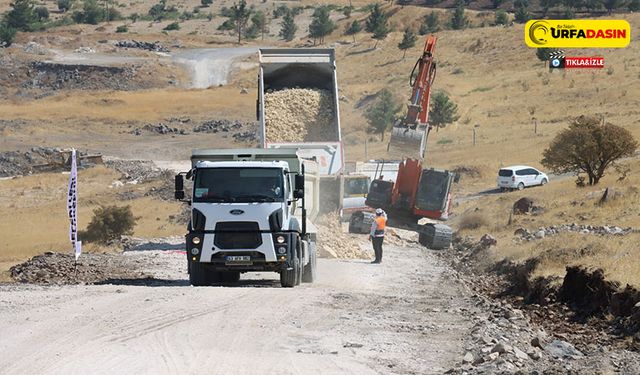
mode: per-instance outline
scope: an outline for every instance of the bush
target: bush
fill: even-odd
[[[123,235],[128,235],[132,234],[138,218],[133,216],[130,206],[119,207],[114,205],[106,207],[102,206],[93,211],[94,215],[86,231],[79,231],[79,238],[85,242],[93,242],[103,244],[107,244],[112,241],[117,240]]]
[[[16,29],[13,28],[9,26],[5,23],[4,22],[0,22],[0,47],[9,47],[13,42],[15,38],[16,33]]]
[[[116,28],[116,33],[125,33],[129,31],[127,25],[121,25]]]
[[[473,212],[475,213],[470,213],[463,216],[460,220],[458,225],[460,230],[471,230],[478,229],[482,227],[485,227],[489,226],[489,221],[485,216],[478,212]]]
[[[508,15],[507,14],[504,10],[500,9],[495,13],[495,21],[496,25],[507,25],[509,21]]]
[[[233,21],[229,19],[227,20],[226,20],[220,25],[219,25],[217,29],[220,30],[233,30],[235,29],[235,25]]]
[[[450,23],[450,27],[455,30],[460,30],[465,28],[469,26],[469,21],[465,14],[463,6],[457,6],[453,12]]]
[[[175,22],[168,24],[163,30],[167,31],[180,30],[180,26],[179,23]]]
[[[49,12],[47,8],[42,6],[40,7],[35,8],[35,12],[38,19],[40,21],[48,20],[49,18]]]
[[[71,8],[72,2],[71,0],[57,0],[57,6],[59,11],[64,13],[65,12]]]
[[[201,0],[201,5],[204,7],[209,7],[213,2],[213,0]]]

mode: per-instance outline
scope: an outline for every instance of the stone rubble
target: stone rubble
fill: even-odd
[[[561,233],[571,232],[585,234],[590,234],[603,236],[608,235],[622,236],[637,232],[639,230],[629,227],[605,226],[581,225],[574,223],[568,224],[554,225],[546,227],[541,227],[536,230],[531,230],[524,228],[519,228],[514,231],[515,241],[531,241],[541,239]]]
[[[146,50],[154,52],[161,52],[168,53],[169,49],[163,46],[158,42],[144,42],[133,40],[123,40],[115,42],[115,47],[126,48],[130,48]]]

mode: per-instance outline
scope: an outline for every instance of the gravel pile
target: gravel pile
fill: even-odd
[[[544,238],[548,236],[552,236],[561,233],[572,232],[576,233],[598,235],[602,236],[609,235],[624,236],[638,231],[630,227],[623,228],[616,226],[603,226],[581,225],[574,223],[569,224],[555,225],[545,227],[541,227],[536,230],[531,230],[524,228],[518,228],[514,233],[516,241],[530,241]]]
[[[214,133],[223,132],[229,132],[235,130],[241,129],[244,124],[239,121],[235,121],[224,119],[219,120],[210,120],[206,121],[199,125],[193,127],[194,132]]]
[[[123,40],[121,41],[117,41],[115,44],[116,47],[125,48],[130,48],[141,49],[156,52],[169,52],[169,49],[161,45],[160,43],[156,42],[150,43],[152,42],[144,42],[132,40]]]
[[[292,88],[269,92],[265,93],[265,117],[266,137],[269,142],[312,142],[335,141],[338,136],[334,126],[335,116],[333,102],[333,96],[329,90]]]
[[[21,264],[11,267],[10,272],[12,278],[17,282],[41,284],[51,284],[55,285],[85,283],[90,284],[104,282],[109,280],[140,279],[150,278],[132,258],[124,257],[120,254],[102,254],[86,253],[81,255],[76,266],[74,255],[48,252],[44,254],[36,256]]]
[[[156,125],[154,124],[148,124],[141,128],[134,129],[131,133],[138,136],[144,133],[151,133],[164,135],[171,134],[177,134],[184,135],[188,133],[184,129],[180,129],[176,127],[171,127],[165,124],[161,123]]]
[[[361,236],[344,233],[338,214],[334,212],[325,215],[321,217],[316,225],[318,229],[318,238],[317,242],[318,248],[318,253],[320,257],[329,258],[354,259],[373,259],[373,251],[370,249],[364,250],[362,246]]]
[[[68,166],[65,163],[64,156],[61,149],[57,148],[38,147],[34,147],[25,152],[17,151],[0,152],[0,177],[7,177],[21,175],[26,175],[39,172],[52,172],[68,170]],[[80,152],[78,156],[85,155],[85,153]]]
[[[172,175],[165,170],[158,168],[152,161],[130,160],[123,160],[113,159],[104,161],[106,166],[117,171],[123,175],[122,179],[126,181],[135,181],[139,183],[143,182],[169,178],[168,176]]]

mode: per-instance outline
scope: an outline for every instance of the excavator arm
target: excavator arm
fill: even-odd
[[[435,46],[437,38],[432,35],[427,38],[425,44],[423,54],[416,62],[410,76],[409,82],[412,89],[412,93],[408,107],[406,116],[401,120],[394,124],[390,141],[388,147],[389,156],[392,158],[402,158],[407,157],[416,158],[423,158],[426,146],[426,141],[430,128],[428,121],[429,106],[431,87],[435,78],[436,72],[436,65],[434,59]]]

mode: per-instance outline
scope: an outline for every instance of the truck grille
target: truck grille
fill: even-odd
[[[223,249],[254,249],[258,247],[262,244],[262,239],[258,223],[254,222],[220,222],[216,224],[215,229],[214,245],[218,248]]]

